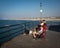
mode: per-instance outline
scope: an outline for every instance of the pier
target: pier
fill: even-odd
[[[11,40],[5,43],[0,47],[3,48],[60,48],[60,33],[58,32],[51,31],[47,31],[47,33],[46,38],[42,38],[35,40],[33,40],[32,35],[22,35],[24,34],[17,36]]]
[[[20,24],[12,25],[7,25],[3,27],[0,27],[0,29],[5,29],[1,32],[0,33],[0,37],[1,35],[0,40],[0,47],[3,48],[60,48],[60,32],[49,30],[48,30],[45,38],[40,38],[36,40],[33,40],[32,35],[26,34],[28,35],[24,35],[24,32],[26,32],[26,30],[29,30],[34,28],[40,23],[36,21],[34,22],[29,22]],[[30,24],[30,25],[29,26],[29,24]],[[32,27],[32,25],[33,25],[33,26]],[[5,35],[4,36],[4,34],[5,34]]]

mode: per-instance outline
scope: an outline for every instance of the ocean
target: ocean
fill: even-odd
[[[0,20],[0,28],[1,26],[10,25],[19,24],[28,22],[32,22],[32,20]],[[51,25],[59,25],[60,24],[60,20],[54,20],[52,21],[46,21],[48,26]]]
[[[0,28],[1,26],[10,25],[19,24],[29,22],[31,22],[31,20],[0,20]]]

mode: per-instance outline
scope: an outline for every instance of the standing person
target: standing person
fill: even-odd
[[[45,37],[47,28],[46,21],[44,20],[43,19],[41,25],[43,26],[43,30],[42,37]]]

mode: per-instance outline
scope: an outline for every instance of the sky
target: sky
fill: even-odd
[[[25,18],[33,18],[40,17],[40,2],[41,0],[0,0],[0,19],[12,19]],[[42,0],[42,10],[43,10],[42,15],[44,17],[53,17],[60,16],[60,0]]]

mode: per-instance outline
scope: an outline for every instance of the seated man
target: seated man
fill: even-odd
[[[38,30],[37,34],[37,38],[40,38],[42,33],[43,33],[43,26],[40,25],[40,30]]]
[[[33,37],[34,39],[39,38],[40,38],[41,35],[43,31],[43,27],[41,25],[40,27],[40,31],[39,28],[34,29],[33,33]]]
[[[39,32],[38,30],[38,34],[42,34],[43,32],[43,26],[41,26]]]

